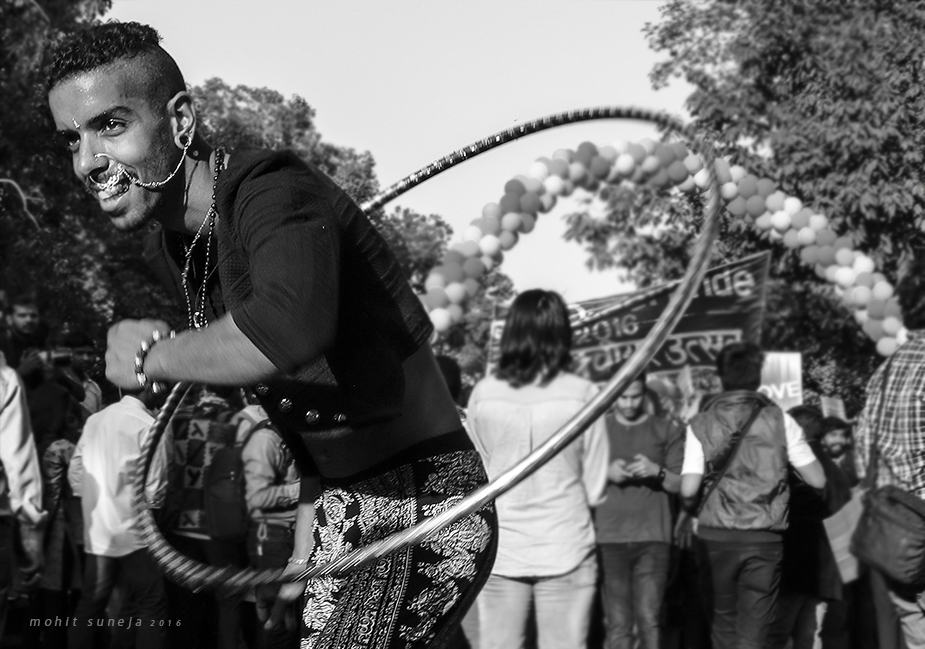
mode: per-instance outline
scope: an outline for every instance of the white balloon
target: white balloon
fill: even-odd
[[[563,179],[557,175],[551,175],[543,181],[547,194],[554,196],[560,195],[563,191],[565,187]]]
[[[528,176],[541,180],[545,180],[550,174],[549,170],[546,164],[538,160],[531,165],[528,171]]]
[[[791,221],[791,215],[784,211],[783,209],[772,214],[771,219],[771,225],[779,232],[785,231],[790,227]]]
[[[614,167],[621,175],[628,176],[632,174],[635,168],[635,161],[633,157],[627,153],[621,153],[617,158],[614,164]]]
[[[484,255],[491,256],[497,255],[497,254],[501,249],[500,241],[496,235],[484,235],[479,242],[480,248]]]
[[[806,246],[814,244],[816,239],[816,231],[811,228],[807,226],[801,229],[798,234],[798,238],[801,245]]]
[[[730,167],[730,174],[732,178],[732,182],[737,183],[747,174],[745,168],[739,165],[734,165]]]
[[[908,340],[908,329],[905,327],[901,327],[899,331],[897,332],[896,337],[897,343],[900,345],[904,345]]]
[[[430,311],[429,315],[435,329],[439,333],[444,333],[449,330],[449,329],[452,324],[452,318],[450,314],[446,309],[441,308],[437,308]]]
[[[875,268],[875,264],[873,260],[865,255],[861,254],[854,259],[853,266],[856,272],[873,272]]]
[[[860,309],[855,311],[854,315],[855,319],[859,325],[863,325],[867,321],[868,317],[868,311],[865,309]]]
[[[480,228],[474,225],[469,225],[463,232],[462,236],[464,241],[474,241],[478,242],[482,238],[483,234]]]
[[[837,272],[841,267],[835,264],[826,267],[826,279],[831,283],[836,283],[837,279]]]
[[[803,205],[802,201],[798,198],[792,196],[788,196],[788,197],[784,199],[784,205],[783,209],[790,215],[793,216],[802,209]]]
[[[704,168],[699,171],[693,176],[695,183],[698,188],[704,189],[708,186],[709,182],[709,173],[708,169]]]
[[[849,267],[837,267],[836,274],[836,283],[843,288],[847,288],[853,285],[855,277],[855,271]]]
[[[720,185],[720,194],[723,199],[727,201],[733,200],[738,194],[738,188],[735,182],[728,182]]]

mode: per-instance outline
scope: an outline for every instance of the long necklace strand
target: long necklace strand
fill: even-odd
[[[224,156],[224,150],[220,148],[215,150],[215,160],[211,204],[206,216],[200,225],[192,241],[186,250],[184,267],[181,275],[186,303],[190,329],[200,329],[208,325],[204,309],[207,284],[214,271],[210,271],[211,247],[217,214],[217,201],[216,194],[217,182],[223,166]],[[206,237],[205,256],[205,264],[202,274],[202,280],[197,290],[191,295],[190,271],[192,270],[192,258],[197,243],[200,239],[206,222],[210,223]]]

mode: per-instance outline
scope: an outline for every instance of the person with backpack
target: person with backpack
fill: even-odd
[[[247,515],[246,542],[249,559],[252,567],[260,569],[285,568],[294,548],[294,537],[300,482],[293,455],[274,428],[262,406],[254,404],[246,407],[239,418],[238,439],[243,467],[243,501]],[[259,627],[256,636],[256,649],[274,648],[295,649],[299,643],[298,629],[281,625],[269,630]]]
[[[737,342],[724,346],[718,355],[716,367],[724,391],[704,403],[700,413],[691,419],[687,428],[680,490],[683,507],[697,517],[698,559],[702,598],[709,623],[713,649],[764,649],[773,620],[781,578],[782,534],[788,525],[788,463],[811,488],[822,489],[826,482],[824,471],[809,446],[799,425],[759,391],[764,356],[762,350],[752,342]]]
[[[176,412],[169,428],[174,466],[168,503],[167,539],[176,549],[195,560],[215,566],[247,567],[247,557],[244,541],[245,519],[242,489],[236,478],[231,476],[240,460],[240,447],[237,443],[237,414],[243,405],[238,388],[207,385],[199,388]],[[182,622],[169,628],[171,649],[237,649],[242,633],[249,635],[252,625],[241,623],[249,619],[242,612],[242,597],[212,592],[193,593],[173,583],[168,583],[170,618]]]

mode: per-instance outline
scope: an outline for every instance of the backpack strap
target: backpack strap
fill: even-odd
[[[243,449],[247,444],[253,434],[262,429],[270,429],[271,419],[265,418],[250,427],[244,438],[240,443],[235,445]]]
[[[764,404],[760,401],[753,406],[751,414],[742,426],[733,434],[734,442],[732,448],[728,454],[722,467],[716,476],[715,480],[710,484],[699,503],[696,514],[700,514],[710,496],[717,487],[729,468],[744,438],[757,417],[764,408]]]

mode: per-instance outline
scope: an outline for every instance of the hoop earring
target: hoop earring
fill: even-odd
[[[170,182],[179,171],[183,164],[187,155],[188,150],[192,142],[192,137],[188,135],[182,135],[187,140],[182,146],[183,148],[182,155],[175,168],[167,177],[159,181],[144,182],[134,177],[130,177],[133,184],[149,190],[158,189]]]

